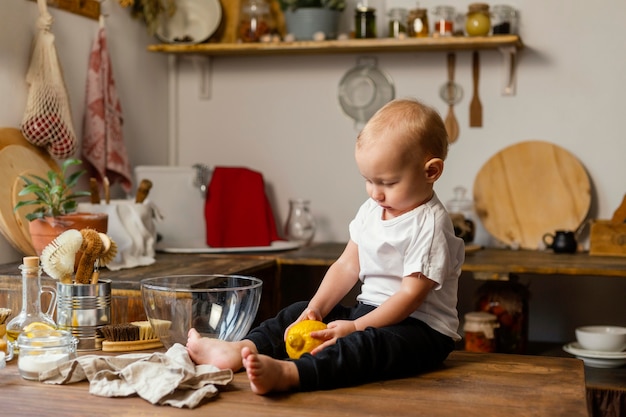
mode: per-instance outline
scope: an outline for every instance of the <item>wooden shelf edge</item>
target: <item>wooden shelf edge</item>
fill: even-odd
[[[148,46],[148,51],[153,52],[172,54],[194,54],[219,56],[232,55],[244,56],[249,55],[292,55],[299,54],[303,55],[345,53],[423,52],[432,51],[472,50],[510,48],[520,49],[524,47],[520,37],[516,35],[495,35],[484,37],[468,37],[412,38],[400,40],[391,38],[314,41],[281,42],[263,43],[206,43],[190,45],[174,44],[156,44]]]

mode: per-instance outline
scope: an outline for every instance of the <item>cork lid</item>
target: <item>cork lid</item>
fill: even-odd
[[[23,258],[23,265],[26,267],[31,268],[35,268],[39,266],[39,257],[35,256],[28,256]]]

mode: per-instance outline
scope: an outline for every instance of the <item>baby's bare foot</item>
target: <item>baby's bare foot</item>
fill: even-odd
[[[268,356],[252,352],[248,347],[244,347],[241,351],[241,356],[251,385],[251,389],[254,393],[262,395],[272,392],[284,391],[288,391],[299,386],[299,375],[296,366],[293,362],[274,359]]]
[[[188,338],[186,347],[190,357],[196,364],[210,364],[222,369],[230,369],[237,373],[242,367],[241,349],[245,346],[253,351],[257,350],[252,342],[248,340],[243,340],[239,342],[229,342],[217,339],[202,337],[193,327],[188,333]]]

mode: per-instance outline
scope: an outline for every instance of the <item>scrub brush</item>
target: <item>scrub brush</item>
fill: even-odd
[[[107,265],[114,259],[117,254],[118,250],[118,246],[109,236],[104,233],[98,232],[99,236],[102,242],[102,252],[99,257],[96,261],[96,265],[91,277],[91,284],[97,284],[99,277],[99,268]]]
[[[62,283],[68,284],[72,284],[72,276],[75,266],[76,254],[80,248],[83,242],[83,236],[77,229],[71,229],[62,233],[43,249],[42,254],[40,258],[43,270],[51,277],[58,280]]]
[[[102,343],[102,351],[111,352],[133,351],[151,349],[163,347],[162,343],[159,339],[159,334],[165,334],[171,325],[171,321],[161,320],[153,320],[152,325],[147,321],[137,321],[129,323],[109,325],[102,327],[101,331],[105,339]]]
[[[95,268],[96,262],[103,253],[103,243],[97,231],[93,229],[83,229],[79,232],[83,236],[83,241],[80,250],[82,253],[76,270],[75,279],[75,284],[89,284],[92,282],[92,278]]]

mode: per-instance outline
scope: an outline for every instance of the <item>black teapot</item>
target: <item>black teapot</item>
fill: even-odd
[[[575,253],[577,250],[577,243],[575,234],[573,231],[557,230],[555,234],[547,233],[543,235],[542,239],[546,246],[551,249],[556,253]]]

